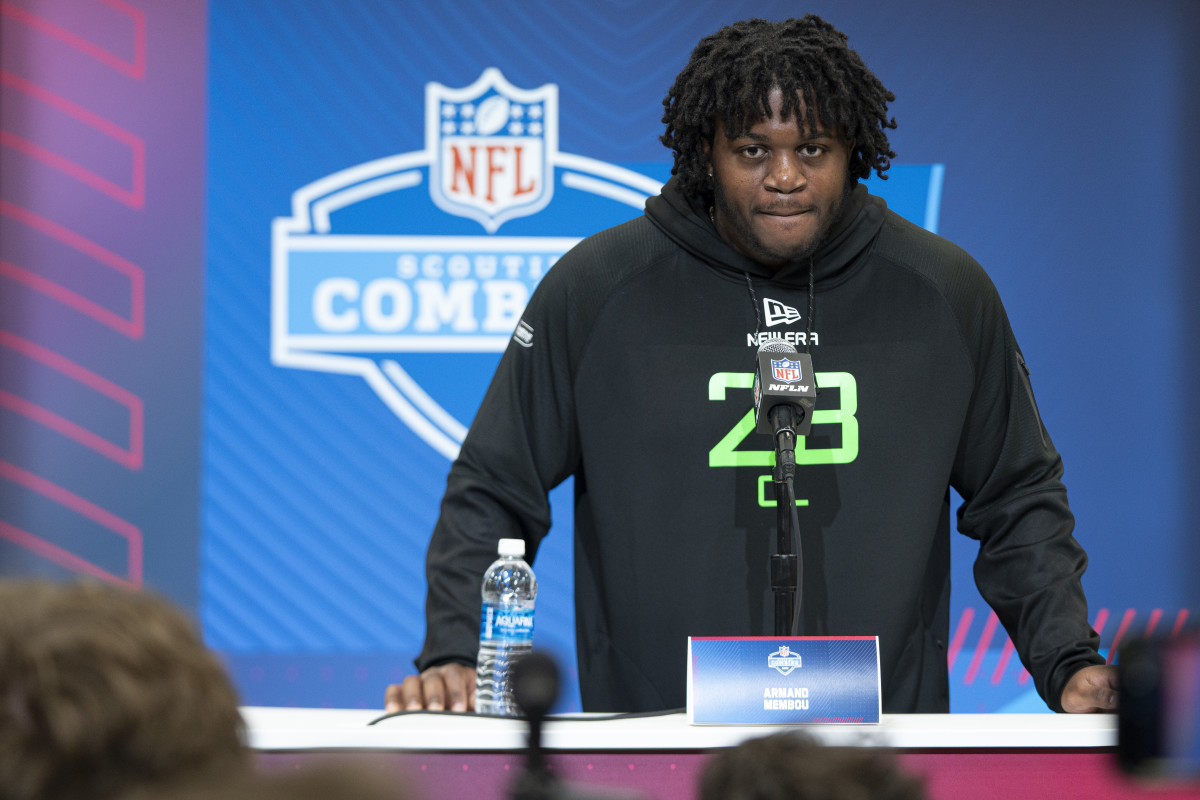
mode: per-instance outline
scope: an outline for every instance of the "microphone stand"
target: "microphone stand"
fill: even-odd
[[[559,693],[559,670],[552,657],[544,652],[534,650],[518,659],[512,669],[512,683],[513,699],[528,721],[528,743],[525,768],[512,784],[506,796],[509,800],[649,800],[639,792],[617,791],[606,787],[604,792],[592,791],[587,787],[558,780],[551,774],[542,742],[543,725]]]
[[[553,800],[560,797],[566,797],[557,781],[550,774],[542,743],[542,726],[559,692],[559,674],[557,666],[550,656],[539,651],[533,651],[517,659],[513,667],[511,679],[514,700],[528,721],[528,745],[525,769],[513,785],[511,795],[514,800]]]
[[[793,409],[787,406],[777,406],[770,411],[770,418],[776,429],[776,460],[774,478],[777,507],[777,553],[770,558],[771,581],[775,604],[774,636],[799,636],[800,605],[802,601],[803,558],[794,488],[796,434],[793,428]],[[792,552],[794,541],[796,553]]]

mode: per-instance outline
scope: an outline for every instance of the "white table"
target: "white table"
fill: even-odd
[[[354,710],[244,707],[252,748],[265,751],[328,750],[467,751],[518,751],[526,746],[526,724],[520,721],[461,714],[423,713],[397,716],[369,725],[384,714],[377,710]],[[999,714],[911,715],[883,715],[880,725],[805,726],[825,743],[840,745],[875,745],[901,749],[1110,748],[1116,745],[1116,718],[1110,715]],[[679,713],[670,715],[616,718],[603,714],[579,714],[548,719],[543,732],[543,746],[550,750],[661,751],[702,750],[731,746],[746,739],[786,729],[778,726],[693,726]]]
[[[965,714],[957,715],[884,715],[880,725],[805,726],[806,730],[828,745],[879,746],[893,749],[904,767],[925,776],[931,800],[1054,798],[1178,800],[1200,798],[1200,787],[1150,790],[1128,781],[1115,767],[1116,718],[1110,715]],[[267,769],[290,769],[317,758],[356,759],[397,772],[421,800],[444,797],[470,797],[474,800],[505,800],[511,780],[523,769],[527,727],[522,721],[443,713],[406,714],[369,724],[383,715],[379,710],[243,708],[251,745]],[[784,729],[776,726],[691,726],[683,714],[615,718],[601,714],[582,714],[548,720],[542,738],[557,776],[572,782],[625,789],[656,800],[692,800],[703,765],[714,750]]]

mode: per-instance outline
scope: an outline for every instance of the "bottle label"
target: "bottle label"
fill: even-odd
[[[504,642],[510,644],[531,644],[533,635],[534,619],[534,609],[508,605],[495,605],[484,603],[481,614],[480,637],[481,642],[485,641]]]

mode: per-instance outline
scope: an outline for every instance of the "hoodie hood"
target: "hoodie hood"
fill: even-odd
[[[750,259],[733,248],[719,235],[709,217],[707,208],[700,208],[680,191],[676,178],[672,177],[664,186],[660,194],[647,200],[645,207],[646,217],[681,247],[700,260],[714,267],[764,278],[775,284],[792,287],[806,287],[809,282],[809,264],[807,259],[787,263],[775,270]],[[876,238],[884,219],[887,205],[882,199],[872,195],[861,184],[855,186],[847,198],[841,215],[831,230],[828,239],[813,256],[814,288],[836,282],[850,271],[854,264]]]

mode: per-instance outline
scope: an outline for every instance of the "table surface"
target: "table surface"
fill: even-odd
[[[250,746],[258,751],[339,750],[452,751],[515,751],[527,746],[525,721],[443,712],[407,713],[383,719],[380,710],[369,710],[244,707]],[[1015,714],[884,714],[879,725],[819,725],[803,727],[826,744],[893,747],[906,750],[969,749],[1007,750],[1112,748],[1116,745],[1116,717],[1111,715]],[[732,746],[744,740],[782,730],[785,726],[691,726],[682,712],[655,716],[623,717],[601,714],[578,714],[555,717],[545,723],[542,745],[552,751],[690,751]]]

